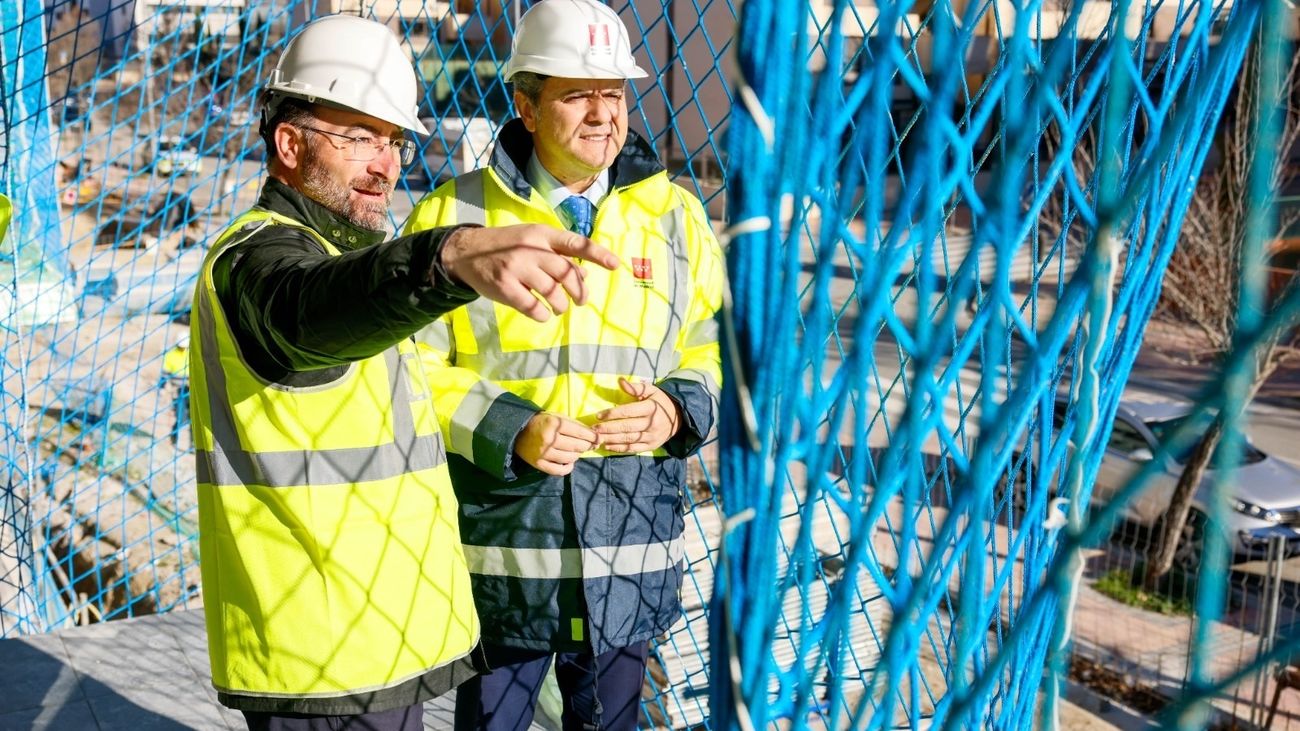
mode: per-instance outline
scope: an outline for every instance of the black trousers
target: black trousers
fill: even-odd
[[[639,712],[640,694],[645,674],[648,644],[644,642],[594,656],[590,653],[554,653],[484,645],[487,662],[494,669],[459,686],[456,692],[455,731],[527,731],[533,719],[535,707],[544,678],[553,659],[556,664],[556,677],[563,700],[562,726],[565,731],[636,731]]]
[[[351,715],[331,716],[327,715],[283,714],[243,711],[250,731],[424,731],[423,714],[424,703],[386,711]]]

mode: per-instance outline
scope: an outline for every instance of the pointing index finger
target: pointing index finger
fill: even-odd
[[[604,247],[594,243],[588,238],[569,232],[566,236],[555,241],[552,249],[557,253],[590,261],[611,271],[616,269],[621,265],[618,257],[612,252]]]

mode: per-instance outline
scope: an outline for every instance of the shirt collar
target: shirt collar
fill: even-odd
[[[534,190],[526,175],[527,166],[534,149],[533,138],[521,119],[516,117],[507,122],[498,133],[491,155],[491,166],[506,187],[525,200],[531,199]],[[605,192],[633,185],[666,172],[655,152],[648,142],[633,129],[627,129],[627,141],[608,169],[608,187]]]
[[[527,179],[532,186],[543,198],[552,209],[557,209],[564,200],[575,194],[566,187],[544,167],[534,151],[529,158],[527,172]],[[597,208],[609,190],[609,170],[600,173],[590,187],[579,195],[588,199]]]

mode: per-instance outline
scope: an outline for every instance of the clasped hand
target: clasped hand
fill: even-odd
[[[597,413],[597,422],[590,428],[579,422],[551,412],[540,412],[532,417],[518,437],[515,450],[521,459],[544,473],[556,476],[569,475],[582,454],[598,447],[617,453],[636,453],[654,450],[661,446],[677,432],[681,419],[677,405],[663,390],[651,383],[642,382],[634,383],[620,377],[619,386],[636,400]]]

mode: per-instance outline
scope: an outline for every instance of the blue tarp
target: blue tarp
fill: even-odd
[[[3,88],[5,149],[25,151],[23,155],[7,155],[0,170],[0,190],[8,194],[14,204],[13,229],[13,250],[3,251],[4,255],[18,257],[20,276],[43,276],[58,279],[70,275],[61,238],[51,126],[46,79],[45,28],[42,0],[7,0],[0,4],[0,84]]]

